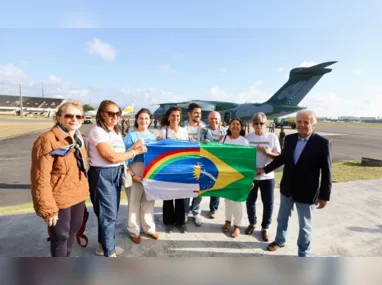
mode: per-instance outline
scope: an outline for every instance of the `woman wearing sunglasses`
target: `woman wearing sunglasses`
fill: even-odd
[[[89,187],[86,174],[87,172],[87,155],[83,139],[79,129],[83,122],[83,108],[79,103],[71,102],[67,102],[60,106],[55,117],[56,123],[52,129],[42,134],[35,142],[32,151],[31,180],[31,189],[34,207],[38,216],[42,217],[49,228],[51,253],[52,257],[68,257],[71,255],[76,233],[81,227],[84,214],[85,201],[89,196]]]
[[[143,232],[155,241],[159,238],[159,234],[156,232],[154,218],[154,214],[155,200],[147,200],[142,183],[144,167],[144,155],[140,155],[129,161],[129,168],[132,174],[133,180],[133,184],[127,193],[129,203],[128,207],[127,224],[127,230],[133,242],[138,244],[141,242],[140,231],[142,221]],[[150,141],[154,141],[156,138],[154,133],[149,130],[152,120],[152,115],[151,111],[145,108],[141,108],[135,116],[135,122],[134,124],[135,130],[128,132],[125,138],[125,144],[126,148],[130,148],[134,143],[140,139],[144,140],[145,142]]]
[[[250,193],[246,202],[247,214],[248,214],[249,224],[245,232],[247,235],[251,235],[254,231],[257,220],[256,211],[256,202],[258,194],[258,190],[260,187],[261,198],[263,205],[263,216],[261,226],[262,237],[265,242],[269,240],[267,231],[271,223],[274,201],[274,171],[267,174],[256,175],[254,178],[254,187]],[[252,121],[252,125],[255,131],[249,134],[246,137],[250,144],[250,145],[256,147],[257,151],[256,160],[256,168],[263,168],[267,165],[277,156],[281,153],[280,145],[276,135],[272,133],[268,133],[266,130],[266,126],[267,118],[265,114],[261,112],[254,114]]]
[[[93,204],[93,208],[98,220],[98,247],[95,253],[100,256],[115,257],[123,253],[123,249],[119,247],[115,247],[115,230],[120,201],[120,195],[122,184],[122,176],[124,172],[123,164],[127,160],[132,158],[147,151],[146,147],[143,145],[143,141],[139,140],[132,146],[130,150],[126,151],[124,142],[120,131],[118,127],[118,123],[121,115],[119,107],[112,101],[108,100],[103,100],[97,110],[96,119],[97,125],[90,130],[88,143],[89,153],[89,162],[90,166],[89,173],[89,179],[91,199]]]
[[[227,199],[225,199],[225,224],[223,225],[222,232],[226,233],[230,232],[231,224],[235,225],[232,233],[232,237],[235,238],[239,236],[242,217],[242,202],[238,202]],[[221,143],[239,145],[244,145],[249,146],[248,140],[244,137],[245,133],[244,126],[242,122],[239,118],[233,118],[230,122],[228,127],[227,134],[222,138]]]

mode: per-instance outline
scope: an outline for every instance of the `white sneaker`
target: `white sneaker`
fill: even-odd
[[[96,251],[96,255],[99,256],[104,256],[104,253],[103,248],[101,244],[98,244],[97,250]],[[116,256],[121,255],[124,251],[124,249],[120,247],[116,246],[115,249],[115,254]]]
[[[201,226],[202,224],[202,220],[201,215],[198,215],[194,217],[195,220],[194,221],[196,226]]]

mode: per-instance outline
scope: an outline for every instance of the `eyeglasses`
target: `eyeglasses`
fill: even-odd
[[[115,116],[120,117],[121,116],[120,112],[115,112],[107,111],[103,111],[103,112],[108,114],[109,117],[114,117]]]
[[[266,123],[262,122],[253,122],[253,125],[258,125],[262,126]]]
[[[64,118],[69,119],[73,119],[74,117],[78,120],[81,120],[85,117],[81,115],[66,114],[65,113]]]

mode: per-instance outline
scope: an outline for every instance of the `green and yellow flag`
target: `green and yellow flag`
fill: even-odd
[[[213,196],[225,198],[240,202],[246,200],[248,196],[256,170],[256,149],[252,147],[215,143],[204,143],[166,140],[146,143],[148,151],[144,156],[144,162],[145,166],[143,183],[146,195],[148,200],[163,200],[194,197],[199,196]]]

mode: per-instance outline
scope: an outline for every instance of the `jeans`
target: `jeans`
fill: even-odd
[[[280,245],[285,244],[287,234],[288,222],[295,204],[297,209],[299,224],[299,231],[297,243],[298,247],[298,257],[306,257],[310,256],[310,252],[312,231],[312,216],[315,206],[314,204],[305,204],[294,201],[292,197],[287,197],[281,194],[280,197],[280,207],[277,220],[278,224],[275,242]]]
[[[115,167],[91,167],[88,173],[91,198],[93,205],[94,212],[98,220],[98,241],[103,247],[105,257],[109,256],[115,252],[115,231],[120,201],[120,197],[122,182],[123,166],[119,166]]]
[[[211,196],[210,198],[210,202],[209,206],[210,208],[210,212],[216,212],[218,209],[220,201],[220,197],[215,197]]]
[[[76,234],[81,227],[84,215],[85,202],[81,202],[65,209],[60,209],[58,215],[58,220],[56,226],[50,227],[51,233],[50,239],[51,245],[51,253],[52,257],[70,257],[73,247],[75,239]]]
[[[196,216],[201,214],[201,207],[202,197],[194,197],[192,201],[191,207],[190,206],[190,198],[186,198],[185,201],[185,214],[189,214],[188,213],[190,209],[191,208],[193,213],[193,216]]]
[[[261,225],[263,229],[268,229],[271,223],[274,204],[274,186],[275,184],[274,179],[268,179],[266,180],[254,180],[254,188],[250,192],[246,202],[247,213],[250,224],[254,225],[257,223],[256,208],[256,202],[258,195],[258,189],[260,188],[262,202],[263,204],[263,217]]]

